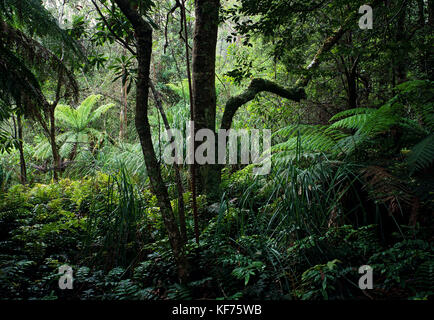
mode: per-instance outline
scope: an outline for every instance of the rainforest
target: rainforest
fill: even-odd
[[[434,62],[433,50],[434,1],[428,0],[65,0],[0,0],[0,300],[39,300],[76,301],[87,300],[246,301],[251,305],[237,306],[234,310],[266,310],[254,301],[383,300],[431,300],[434,296]],[[182,303],[182,307],[204,316],[206,307]],[[180,302],[170,307],[182,312]]]

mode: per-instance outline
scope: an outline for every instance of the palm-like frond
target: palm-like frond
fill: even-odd
[[[5,152],[9,153],[13,149],[17,147],[17,140],[13,138],[11,134],[1,128],[0,129],[0,154]]]
[[[418,115],[424,127],[428,128],[432,133],[434,130],[434,81],[422,80],[415,80],[403,83],[398,86],[402,93],[401,94],[402,99],[413,107]]]
[[[47,102],[42,93],[42,90],[35,76],[20,58],[14,55],[11,51],[0,45],[0,96],[3,101],[7,102],[11,99],[18,101],[21,99],[23,93],[24,93],[33,98],[30,100],[34,101],[40,105],[45,107]]]
[[[46,47],[20,30],[9,25],[4,22],[0,21],[0,40],[2,40],[3,44],[8,47],[8,50],[13,50],[14,54],[18,56],[26,63],[32,66],[32,69],[37,71],[38,78],[50,77],[56,71],[60,77],[59,81],[65,85],[68,90],[65,90],[68,96],[78,97],[78,84],[73,74],[66,66],[64,61],[62,60],[54,53]]]
[[[332,117],[330,121],[337,119],[341,119],[331,124],[330,129],[338,129],[336,128],[358,130],[360,134],[365,134],[371,136],[384,132],[390,129],[392,126],[397,125],[402,117],[404,106],[395,100],[393,99],[378,109],[364,108],[356,108],[339,113],[333,117]]]
[[[330,127],[333,128],[349,129],[358,130],[362,129],[362,127],[366,124],[367,120],[371,117],[371,114],[363,113],[361,114],[355,114],[346,118],[344,118],[333,123]]]
[[[65,98],[72,95],[75,99],[78,95],[78,86],[73,74],[66,66],[66,60],[76,64],[77,58],[82,61],[84,57],[77,42],[71,38],[66,30],[61,29],[52,15],[45,9],[40,0],[0,0],[0,99],[10,105],[14,100],[18,106],[23,99],[27,102],[23,105],[25,109],[20,111],[40,118],[39,109],[48,107],[48,103],[39,85],[40,81],[56,74],[57,78],[65,89]],[[65,58],[61,60],[56,56],[61,54]]]
[[[62,125],[64,125],[68,127],[76,129],[80,128],[80,125],[76,110],[72,109],[71,107],[67,105],[59,104],[56,108],[55,113],[55,117],[62,122],[63,122]]]
[[[102,139],[104,134],[95,128],[90,127],[91,123],[99,118],[104,113],[115,104],[106,104],[99,107],[93,111],[92,110],[96,103],[101,99],[102,95],[91,95],[82,102],[77,109],[67,105],[60,105],[56,108],[55,115],[56,119],[60,120],[60,125],[69,131],[59,136],[61,145],[60,151],[61,157],[68,157],[71,155],[73,148],[77,148],[77,152],[83,150],[83,147],[88,145],[91,140],[96,141]]]
[[[307,152],[318,152],[335,153],[340,151],[336,147],[339,140],[347,136],[347,135],[336,129],[325,126],[317,126],[300,124],[298,125],[291,125],[278,131],[273,135],[278,135],[283,137],[287,137],[287,140],[273,146],[271,151],[275,153],[278,152],[286,152],[283,158],[289,156],[288,150],[294,152],[298,150],[298,148],[302,148],[304,154]],[[281,158],[282,154],[276,157]]]
[[[64,158],[68,158],[72,151],[76,142],[75,135],[75,134],[71,132],[66,132],[68,133],[63,134],[61,138],[62,139],[62,143],[60,148],[59,151],[60,156]]]
[[[85,128],[90,121],[91,117],[90,116],[92,109],[97,102],[102,98],[102,95],[91,95],[85,99],[79,106],[76,110],[70,108],[76,113],[76,117],[80,128]]]
[[[433,163],[434,159],[434,133],[431,133],[430,135],[421,141],[412,148],[409,156],[407,160],[412,172],[416,170],[421,170],[428,167]]]
[[[90,123],[98,119],[103,114],[109,110],[109,109],[115,105],[114,103],[108,103],[110,104],[106,104],[99,107],[94,111],[91,114],[89,118],[89,123]]]
[[[400,118],[399,126],[405,130],[415,135],[420,136],[425,136],[429,134],[430,130],[426,127],[422,126],[419,122],[413,119],[406,118],[402,118],[401,120]]]
[[[107,104],[99,107],[94,111],[91,110],[95,105],[101,98],[101,95],[91,95],[87,98],[75,109],[70,106],[66,105],[59,105],[56,109],[55,114],[56,118],[62,121],[64,125],[70,129],[77,131],[77,132],[85,130],[89,125],[91,123],[96,120],[104,113],[109,109],[115,105],[113,103]]]
[[[52,151],[50,143],[45,139],[36,145],[35,150],[33,156],[35,158],[38,160],[45,160],[51,157],[52,157]]]
[[[84,57],[79,46],[68,34],[66,30],[62,29],[54,18],[44,6],[40,0],[0,0],[0,17],[1,19],[14,25],[18,25],[31,34],[34,34],[46,40],[47,47],[63,44],[67,52],[71,52],[77,56]]]
[[[102,132],[96,129],[92,128],[89,127],[82,131],[86,134],[86,135],[91,137],[97,140],[102,139],[104,136],[105,132]]]
[[[272,146],[273,158],[279,165],[285,165],[296,158],[305,159],[320,153],[324,153],[335,156],[341,153],[352,154],[362,144],[382,136],[386,133],[390,133],[392,128],[397,128],[411,137],[406,143],[412,143],[406,146],[412,149],[407,161],[412,172],[428,167],[433,163],[434,155],[434,142],[432,126],[434,128],[434,107],[433,103],[434,93],[432,82],[426,81],[412,81],[398,88],[402,91],[378,109],[370,108],[356,108],[338,113],[329,121],[336,121],[328,126],[298,125],[292,125],[284,128],[275,133],[274,136],[287,137],[285,141]],[[347,134],[348,130],[352,130],[353,134]]]
[[[341,112],[338,113],[331,118],[330,121],[335,121],[344,118],[346,118],[353,115],[368,114],[372,113],[376,111],[376,109],[372,108],[352,108],[354,109],[345,110]]]

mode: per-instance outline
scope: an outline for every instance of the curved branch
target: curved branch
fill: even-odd
[[[312,70],[316,69],[321,63],[323,59],[324,54],[329,52],[340,40],[344,34],[348,31],[352,29],[353,25],[357,22],[359,15],[358,11],[354,10],[349,15],[344,21],[342,25],[335,31],[334,31],[332,35],[325,39],[323,43],[316,53],[309,65],[305,68],[306,74],[302,76],[297,80],[296,85],[302,87],[306,87],[310,81],[312,77]],[[376,7],[383,1],[379,0],[373,0],[371,7]]]
[[[302,99],[306,98],[305,92],[303,88],[298,87],[292,88],[285,88],[269,80],[258,78],[252,80],[248,88],[242,93],[236,96],[232,97],[227,101],[220,128],[228,130],[231,126],[232,120],[236,112],[241,106],[250,101],[254,99],[257,94],[264,91],[273,93],[287,99],[292,100],[298,102]]]

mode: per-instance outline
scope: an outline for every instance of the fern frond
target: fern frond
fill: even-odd
[[[329,121],[334,121],[351,116],[361,114],[369,114],[374,112],[378,109],[370,108],[352,108],[354,109],[345,110],[334,115]]]
[[[403,119],[400,119],[399,126],[405,130],[413,134],[425,136],[429,134],[429,130],[426,128],[422,126],[416,121],[412,119],[405,118],[401,118]]]
[[[93,107],[102,97],[102,95],[91,95],[85,99],[79,106],[76,110],[79,121],[80,128],[84,128],[90,121],[90,117],[91,111]]]
[[[337,121],[333,123],[330,127],[332,129],[338,129],[336,128],[347,129],[360,130],[366,123],[370,117],[372,115],[370,114],[356,114]]]
[[[410,167],[411,173],[417,170],[421,170],[428,167],[433,163],[434,159],[434,132],[417,144],[412,148],[407,161]]]
[[[59,43],[63,44],[66,51],[71,52],[82,59],[84,56],[77,42],[69,36],[68,32],[59,26],[56,20],[44,6],[40,0],[2,0],[0,3],[0,17],[5,21],[20,25],[20,27],[46,40],[51,40],[53,47],[59,45]]]
[[[94,111],[92,112],[90,117],[88,123],[90,123],[99,118],[102,114],[106,112],[116,104],[112,103],[109,103],[111,104],[106,104],[99,107]]]
[[[55,115],[56,119],[60,120],[62,124],[75,129],[79,128],[79,121],[76,110],[67,105],[64,105],[60,104],[56,107],[55,111]]]
[[[38,160],[45,160],[51,157],[52,155],[52,151],[50,143],[46,140],[41,142],[35,147],[35,150],[33,156],[35,158]]]
[[[73,148],[75,144],[73,140],[74,139],[69,139],[64,142],[59,150],[59,152],[60,156],[64,158],[68,158],[71,153]]]

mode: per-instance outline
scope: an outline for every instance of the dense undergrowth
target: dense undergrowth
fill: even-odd
[[[385,299],[402,298],[423,299],[432,295],[434,259],[431,230],[416,226],[391,234],[388,242],[382,241],[378,225],[368,225],[357,228],[348,224],[324,229],[326,231],[298,237],[294,230],[281,226],[265,207],[270,206],[266,202],[259,209],[248,209],[235,199],[210,206],[200,205],[202,224],[208,221],[202,232],[199,245],[190,241],[187,246],[191,269],[191,282],[182,286],[177,283],[175,263],[152,194],[134,188],[126,174],[115,176],[99,174],[95,177],[77,180],[61,179],[58,184],[38,185],[31,187],[16,185],[2,196],[0,219],[0,267],[0,295],[2,299],[256,299]],[[358,288],[359,266],[369,264],[374,270],[374,290],[363,291]],[[66,263],[73,268],[74,290],[60,290],[58,284],[58,267]],[[192,233],[192,217],[188,213],[188,232]]]
[[[30,1],[0,0],[0,300],[144,300],[163,299],[378,300],[403,299],[422,300],[434,298],[434,62],[431,56],[434,1],[410,0],[373,1],[373,28],[363,29],[356,21],[365,3],[361,0],[306,1],[296,0],[188,1],[112,0]],[[179,163],[173,166],[163,159],[168,142],[166,129],[176,129],[184,138],[190,120],[195,120],[197,129],[231,129],[252,133],[266,129],[272,132],[271,142],[249,143],[248,161],[244,161],[244,138],[236,142],[242,164]],[[253,174],[255,147],[269,154],[270,173],[262,176]],[[73,289],[61,289],[61,266],[73,268]],[[360,288],[361,268],[372,267],[374,288]],[[187,138],[178,145],[180,154],[187,155]],[[204,151],[205,142],[193,152]]]
[[[176,266],[155,195],[150,191],[148,182],[139,174],[120,161],[110,174],[95,169],[79,179],[73,172],[65,172],[72,177],[49,183],[16,184],[8,188],[4,178],[0,199],[0,299],[426,299],[434,295],[434,271],[432,165],[430,142],[433,127],[432,108],[432,91],[428,82],[413,82],[402,86],[401,92],[380,109],[347,111],[334,118],[341,119],[328,126],[297,125],[282,129],[275,137],[271,173],[265,176],[253,176],[251,165],[243,168],[228,165],[223,171],[221,187],[224,191],[219,202],[211,203],[203,195],[198,197],[200,243],[194,242],[194,221],[191,206],[191,192],[184,193],[188,242],[185,247],[190,269],[189,282],[181,285],[178,280]],[[66,264],[73,268],[74,290],[59,290],[59,267]],[[364,265],[373,267],[373,290],[359,290],[359,268]],[[171,183],[168,188],[173,210],[177,216],[177,190]],[[169,167],[163,171],[167,181],[174,181]]]

